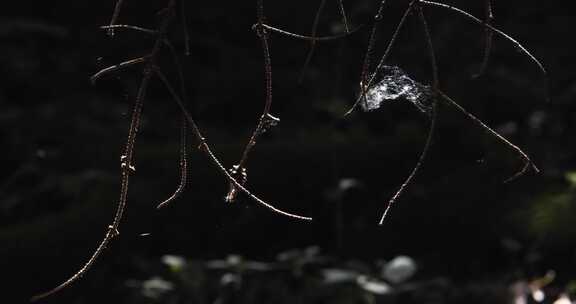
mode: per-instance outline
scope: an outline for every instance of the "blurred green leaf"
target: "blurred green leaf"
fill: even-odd
[[[569,182],[572,188],[576,187],[576,171],[569,171],[565,173],[565,177],[568,182]]]

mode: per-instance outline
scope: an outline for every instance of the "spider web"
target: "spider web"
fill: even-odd
[[[432,110],[432,106],[430,100],[431,94],[431,90],[430,86],[424,85],[415,81],[408,76],[403,70],[396,66],[384,66],[377,71],[374,84],[370,86],[366,92],[365,97],[360,104],[364,111],[372,111],[380,108],[385,101],[398,100],[405,100],[410,102],[420,111],[425,114],[430,115]]]

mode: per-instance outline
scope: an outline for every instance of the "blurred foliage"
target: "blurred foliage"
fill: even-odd
[[[179,256],[167,255],[162,257],[161,262],[150,262],[154,267],[147,265],[143,276],[149,276],[141,280],[128,280],[126,284],[132,292],[127,297],[126,303],[152,304],[207,303],[221,304],[236,303],[298,303],[302,304],[315,303],[364,304],[429,303],[468,303],[563,304],[570,294],[570,287],[560,289],[554,284],[555,272],[549,272],[540,277],[511,280],[493,277],[490,281],[472,281],[464,284],[442,277],[428,277],[416,274],[418,264],[408,256],[399,256],[389,261],[368,262],[357,260],[345,260],[322,255],[316,246],[300,250],[292,250],[279,254],[274,262],[256,262],[237,255],[231,255],[223,260],[188,260]]]

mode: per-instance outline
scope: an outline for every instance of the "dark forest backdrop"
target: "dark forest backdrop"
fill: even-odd
[[[536,67],[506,41],[496,38],[487,73],[479,79],[470,78],[482,62],[483,28],[449,12],[431,8],[426,9],[439,62],[441,87],[469,110],[530,154],[542,172],[529,174],[507,185],[501,182],[522,164],[518,156],[450,107],[440,106],[438,131],[423,169],[402,197],[383,226],[376,226],[385,204],[417,160],[429,126],[424,116],[407,103],[391,102],[377,111],[342,117],[355,98],[369,31],[367,27],[341,40],[319,43],[310,67],[300,85],[297,80],[310,43],[270,34],[274,90],[273,112],[282,122],[258,142],[249,169],[249,188],[283,209],[315,217],[311,224],[281,217],[243,198],[230,205],[223,201],[228,184],[200,152],[191,150],[189,186],[182,197],[160,212],[154,207],[173,192],[178,182],[178,110],[160,83],[152,83],[136,150],[136,173],[131,183],[128,211],[117,240],[84,279],[45,303],[121,303],[128,298],[124,281],[139,278],[166,253],[198,260],[220,258],[232,253],[259,260],[272,260],[280,251],[316,245],[328,256],[366,261],[387,260],[402,253],[418,261],[420,278],[444,277],[457,283],[529,280],[556,271],[555,287],[562,291],[576,276],[576,219],[575,80],[574,14],[553,1],[495,1],[495,24],[527,47],[549,69],[551,102],[545,103],[543,80]],[[120,156],[139,73],[129,71],[91,85],[88,77],[102,68],[145,52],[153,41],[138,33],[120,32],[112,39],[97,27],[109,22],[113,1],[9,1],[0,10],[0,250],[0,303],[21,303],[35,293],[51,288],[69,276],[90,256],[111,220],[117,199]],[[183,58],[190,98],[189,105],[220,158],[230,167],[239,157],[265,103],[261,45],[251,27],[256,22],[255,1],[191,1],[186,6],[191,40],[191,56]],[[426,49],[418,20],[412,15],[393,50],[388,64],[400,66],[418,81],[430,82]],[[319,1],[266,1],[267,23],[298,33],[309,34]],[[162,7],[163,1],[127,1],[119,22],[154,27],[154,13]],[[375,54],[381,55],[408,1],[388,1]],[[370,21],[378,1],[344,1],[351,24],[359,25]],[[336,1],[328,1],[318,32],[327,35],[343,31]],[[452,3],[481,17],[483,0]],[[183,54],[181,27],[175,25],[170,34]],[[174,80],[174,70],[164,70]]]

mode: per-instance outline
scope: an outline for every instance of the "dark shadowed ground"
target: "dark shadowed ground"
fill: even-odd
[[[407,295],[375,300],[385,303],[460,303],[465,302],[491,303],[514,282],[531,282],[553,271],[557,275],[546,285],[549,301],[576,284],[576,148],[574,141],[576,117],[576,45],[573,41],[574,13],[552,1],[495,1],[495,25],[521,42],[548,68],[551,102],[545,102],[544,80],[536,67],[509,42],[496,37],[487,72],[480,79],[471,79],[482,59],[483,29],[461,17],[436,8],[426,8],[438,60],[441,88],[476,116],[526,151],[540,169],[507,184],[502,182],[523,165],[518,155],[447,104],[439,105],[437,132],[423,169],[401,198],[382,227],[377,224],[386,203],[414,165],[426,138],[429,120],[404,98],[388,102],[375,111],[342,117],[358,93],[360,72],[369,33],[368,25],[345,39],[318,44],[311,64],[300,85],[298,79],[310,43],[271,33],[274,99],[272,111],[282,122],[264,135],[254,150],[248,169],[248,187],[279,208],[314,217],[312,224],[281,217],[241,196],[234,204],[223,202],[229,185],[201,152],[191,143],[189,182],[186,192],[168,208],[158,211],[154,207],[176,189],[178,182],[178,109],[159,81],[151,85],[136,149],[136,173],[131,181],[128,211],[120,229],[121,234],[83,280],[43,303],[193,303],[207,301],[250,303],[281,303],[276,298],[248,292],[206,291],[218,273],[202,268],[206,261],[237,253],[249,260],[273,261],[280,252],[317,245],[335,268],[351,268],[349,260],[372,266],[401,254],[412,257],[419,267],[412,285],[397,285]],[[112,220],[119,191],[119,158],[127,133],[130,110],[140,74],[136,68],[91,85],[89,77],[101,68],[144,54],[154,41],[141,33],[121,32],[112,39],[97,27],[109,22],[113,1],[9,1],[0,9],[0,303],[24,303],[30,296],[55,286],[77,270],[94,250]],[[188,103],[210,143],[229,168],[236,163],[264,105],[264,77],[261,45],[251,27],[255,22],[255,1],[190,1],[186,6],[192,55],[182,58],[190,99]],[[184,256],[205,273],[203,284],[175,288],[195,295],[152,299],[137,292],[140,281],[165,274],[159,257],[169,254]],[[388,64],[398,66],[419,83],[431,83],[426,47],[418,19],[412,14],[393,49]],[[297,33],[309,34],[319,1],[265,1],[268,24]],[[323,287],[306,289],[306,300],[290,298],[299,292],[276,289],[287,277],[276,274],[246,281],[249,287],[268,283],[269,292],[287,302],[329,302],[353,303],[358,299],[328,292]],[[163,1],[128,1],[120,17],[121,23],[154,27]],[[373,60],[382,54],[407,1],[387,1]],[[344,1],[352,26],[370,23],[378,1]],[[336,1],[328,1],[318,29],[323,36],[343,31]],[[183,55],[182,27],[175,23],[169,36]],[[454,4],[482,17],[482,0]],[[167,52],[160,63],[176,83],[175,70]],[[421,300],[443,288],[450,291],[432,300]],[[318,283],[296,281],[307,287]],[[410,290],[425,296],[418,299]]]

